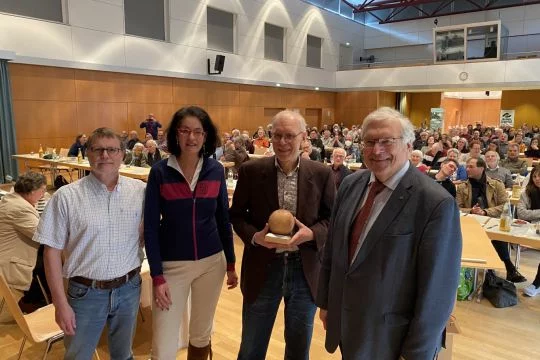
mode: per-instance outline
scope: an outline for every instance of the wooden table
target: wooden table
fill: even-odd
[[[473,216],[460,216],[460,222],[463,240],[462,260],[461,262],[463,267],[467,267],[483,269],[505,269],[504,263],[499,258],[486,232],[482,227],[481,223],[476,220]]]
[[[91,168],[87,159],[83,159],[81,163],[77,162],[77,158],[70,157],[66,158],[48,159],[39,158],[38,154],[18,154],[12,156],[15,158],[24,161],[26,167],[28,168],[28,162],[37,162],[51,165],[51,174],[53,181],[56,176],[56,168],[59,166],[66,166],[70,168],[79,170],[79,178],[83,177],[85,171],[90,171]],[[146,168],[133,166],[129,166],[122,164],[120,168],[119,173],[124,176],[141,180],[146,182],[149,176],[150,168]],[[234,162],[220,162],[225,168],[229,168],[234,167]]]

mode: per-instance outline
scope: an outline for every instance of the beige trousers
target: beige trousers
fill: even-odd
[[[163,272],[171,294],[172,304],[168,311],[159,309],[155,303],[155,297],[153,297],[152,312],[153,317],[152,328],[153,332],[152,349],[152,360],[169,360],[176,359],[179,337],[179,330],[188,297],[191,291],[191,309],[189,329],[189,342],[196,347],[203,347],[209,344],[216,307],[222,287],[226,270],[226,261],[223,251],[198,261],[171,261],[163,262]]]

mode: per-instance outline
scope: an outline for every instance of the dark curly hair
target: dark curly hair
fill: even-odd
[[[16,182],[14,187],[14,191],[20,194],[28,194],[35,190],[36,190],[47,184],[47,180],[43,174],[34,172],[26,172],[28,173],[21,174],[18,178]]]
[[[167,146],[170,153],[176,156],[181,155],[181,150],[177,140],[177,131],[185,117],[191,116],[199,119],[206,134],[206,140],[198,155],[207,158],[214,154],[218,142],[217,129],[207,112],[202,108],[195,106],[188,106],[180,109],[174,114],[167,130]]]

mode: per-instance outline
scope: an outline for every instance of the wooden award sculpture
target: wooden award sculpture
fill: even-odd
[[[266,234],[265,241],[273,243],[286,244],[290,241],[292,232],[295,224],[294,216],[287,210],[282,209],[278,209],[271,214],[268,221],[269,228],[269,232]]]

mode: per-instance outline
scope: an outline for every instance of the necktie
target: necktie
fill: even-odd
[[[376,195],[380,193],[385,187],[385,185],[377,180],[371,184],[365,203],[364,204],[358,213],[355,220],[354,220],[352,229],[349,240],[349,263],[351,263],[357,247],[359,240],[361,234],[368,220]]]

